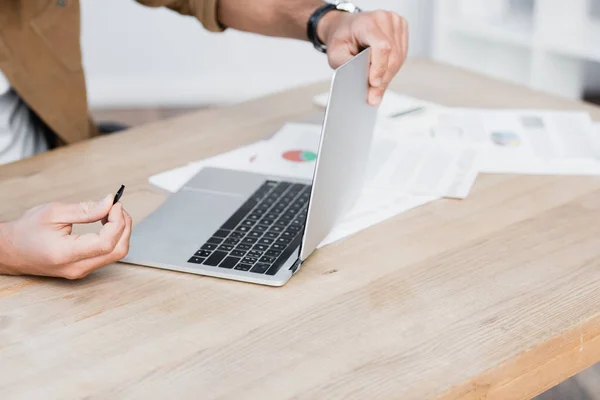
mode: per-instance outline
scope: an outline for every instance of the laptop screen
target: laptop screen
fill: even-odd
[[[377,107],[370,106],[367,102],[369,86],[368,79],[371,50],[367,49],[334,71],[329,96],[329,100],[325,115],[313,181],[306,222],[300,253],[300,260],[305,260],[325,238],[339,220],[354,204],[363,186],[377,114]]]

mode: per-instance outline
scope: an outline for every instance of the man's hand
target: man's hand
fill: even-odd
[[[398,72],[405,61],[408,48],[408,26],[406,20],[393,12],[381,11],[367,12],[352,14],[336,11],[332,11],[323,17],[316,28],[320,40],[327,45],[327,51],[329,63],[333,68],[337,68],[359,53],[361,49],[368,47],[372,48],[370,74],[369,79],[371,87],[368,100],[371,105],[378,105],[381,101],[384,93],[392,79]]]
[[[132,225],[132,220],[120,203],[112,205],[113,195],[109,195],[101,201],[73,204],[54,203],[33,208],[16,221],[0,225],[0,273],[15,275],[32,275],[62,277],[70,279],[79,279],[101,267],[115,262],[125,257],[128,252]],[[72,224],[91,223],[101,221],[103,226],[98,234],[86,234],[80,235],[72,234]]]
[[[373,105],[379,104],[388,85],[404,63],[408,48],[408,25],[405,19],[393,12],[383,11],[365,12],[354,14],[338,11],[330,11],[320,20],[317,26],[318,38],[327,46],[330,65],[335,69],[367,47],[372,47],[372,58],[370,74],[370,82],[371,88],[368,101]],[[222,25],[239,30],[272,36],[293,38],[307,40],[307,23],[312,13],[325,3],[321,0],[219,0],[218,19]],[[171,3],[175,0],[156,0],[162,3],[167,2]]]

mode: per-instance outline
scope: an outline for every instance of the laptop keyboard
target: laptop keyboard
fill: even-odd
[[[226,269],[232,269],[259,274],[274,275],[300,245],[304,228],[311,186],[286,182],[267,181],[224,223],[187,262]]]

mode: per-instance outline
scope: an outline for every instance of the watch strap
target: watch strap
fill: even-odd
[[[332,11],[337,10],[337,6],[334,4],[327,3],[318,8],[310,17],[307,24],[307,35],[309,40],[314,46],[318,50],[326,54],[327,49],[326,45],[319,39],[317,32],[317,26],[319,22],[328,12]]]

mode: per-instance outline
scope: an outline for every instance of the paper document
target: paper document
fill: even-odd
[[[322,247],[340,240],[395,216],[402,213],[436,200],[436,197],[416,196],[403,196],[396,199],[389,199],[385,202],[379,203],[374,207],[356,207],[339,222],[330,233],[318,247]],[[363,200],[362,204],[366,204]]]
[[[321,133],[321,126],[312,124],[289,123],[283,127],[269,140],[263,143],[259,150],[258,155],[253,166],[253,171],[284,177],[301,178],[299,179],[311,180],[314,174]]]
[[[429,196],[465,199],[475,181],[479,171],[480,153],[477,147],[457,143],[453,144],[418,141],[398,142],[388,161],[384,164],[373,181],[367,183],[369,187],[383,195],[387,193],[387,197],[395,197],[409,194],[421,196]]]
[[[600,137],[595,135],[590,117],[586,112],[527,110],[491,110],[438,108],[429,110],[421,116],[413,116],[395,120],[386,119],[380,122],[381,130],[394,137],[408,137],[412,139],[443,143],[460,143],[481,146],[482,155],[479,172],[527,174],[580,175],[599,174]]]

